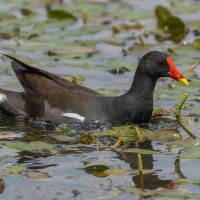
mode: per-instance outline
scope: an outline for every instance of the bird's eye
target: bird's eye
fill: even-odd
[[[157,60],[157,65],[161,66],[164,65],[164,61],[160,60],[158,62]]]

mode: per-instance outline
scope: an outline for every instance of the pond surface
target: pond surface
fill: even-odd
[[[114,127],[104,131],[78,132],[67,127],[61,127],[55,130],[50,130],[46,127],[35,127],[29,124],[17,122],[4,116],[0,115],[0,199],[35,199],[39,200],[96,199],[200,199],[200,175],[199,171],[200,161],[200,142],[189,137],[177,123],[173,117],[176,105],[183,94],[188,91],[189,96],[181,113],[182,119],[187,127],[198,137],[200,137],[200,65],[200,45],[196,42],[200,36],[200,0],[148,0],[148,3],[140,0],[84,0],[65,0],[61,1],[51,0],[1,0],[0,13],[0,43],[1,53],[12,55],[23,61],[51,72],[70,80],[73,75],[77,75],[79,84],[96,90],[106,95],[118,95],[127,91],[131,84],[138,61],[147,51],[158,50],[169,53],[189,81],[191,87],[185,87],[169,79],[162,79],[158,81],[154,95],[155,109],[160,115],[152,120],[151,123],[140,126],[144,140],[138,144],[134,125],[130,126]],[[169,9],[172,15],[178,17],[184,25],[184,33],[177,38],[179,32],[172,36],[171,33],[157,28],[157,20],[154,9],[157,5],[162,5]],[[8,90],[23,91],[10,66],[10,60],[1,55],[0,64],[0,87]],[[127,132],[121,144],[115,148],[111,148],[127,127]],[[174,41],[181,37],[180,41]]]

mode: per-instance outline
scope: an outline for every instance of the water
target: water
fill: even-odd
[[[110,148],[116,141],[123,131],[125,127],[118,128],[115,135],[113,131],[104,133],[100,132],[95,133],[96,138],[89,144],[79,138],[82,133],[71,130],[59,132],[47,128],[35,127],[29,124],[17,122],[1,115],[0,122],[0,136],[1,140],[0,165],[1,182],[0,187],[0,199],[35,199],[39,200],[48,199],[54,200],[75,199],[190,199],[200,199],[199,157],[199,140],[188,139],[188,135],[179,127],[178,131],[185,137],[181,140],[174,136],[174,128],[178,127],[175,121],[169,121],[163,118],[149,125],[151,129],[160,131],[170,129],[165,133],[148,132],[149,139],[135,148],[133,139],[114,150]],[[64,9],[77,16],[79,20],[75,22],[47,20],[45,6],[47,1],[12,0],[8,1],[2,0],[0,11],[1,31],[11,35],[9,40],[1,38],[0,45],[2,53],[12,54],[32,65],[37,66],[71,80],[72,75],[84,76],[85,80],[78,83],[109,95],[120,95],[129,89],[139,59],[144,53],[154,49],[164,51],[171,47],[175,52],[174,59],[181,71],[185,71],[200,58],[199,50],[191,46],[192,41],[199,36],[193,35],[193,30],[199,30],[199,1],[159,1],[151,0],[148,4],[141,1],[84,1],[64,1],[64,5],[52,4],[52,8]],[[155,108],[162,107],[169,110],[172,116],[174,113],[173,109],[184,92],[189,92],[190,96],[182,113],[187,126],[199,137],[199,68],[197,67],[193,72],[185,74],[190,82],[190,87],[186,88],[168,79],[163,79],[159,81],[155,90]],[[145,38],[142,34],[156,28],[154,9],[159,4],[170,7],[172,12],[183,20],[189,28],[189,33],[178,45],[169,41],[157,42],[153,36]],[[0,62],[0,87],[10,90],[23,91],[10,66],[10,61],[2,56]],[[133,29],[128,31],[124,30],[117,35],[112,36],[112,25],[135,20],[139,21],[144,26],[141,30]],[[130,71],[120,75],[115,75],[109,72],[110,69],[115,69],[126,66]],[[95,171],[88,173],[87,166],[94,166],[98,169],[99,164],[110,169],[103,171]],[[89,14],[89,25],[82,24],[82,10],[87,10]],[[29,9],[34,12],[28,16],[23,16],[20,11],[21,7]],[[138,44],[140,33],[147,44],[145,48]],[[142,157],[143,170],[139,173],[138,154]],[[83,47],[95,48],[95,52],[87,53]],[[109,18],[109,23],[99,22],[104,17]],[[55,52],[54,56],[48,56],[48,51]],[[144,134],[150,129],[145,125]],[[187,41],[188,45],[182,46],[183,41]],[[97,137],[99,141],[98,146],[96,142]]]

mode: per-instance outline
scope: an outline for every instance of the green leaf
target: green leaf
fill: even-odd
[[[74,15],[70,13],[63,10],[62,10],[56,9],[58,10],[50,10],[48,13],[48,18],[51,18],[61,20],[65,20],[67,19],[76,21],[77,19]]]
[[[157,20],[157,24],[159,28],[164,28],[165,25],[167,20],[172,16],[171,12],[166,8],[163,6],[159,5],[155,8],[155,12]]]
[[[111,89],[101,88],[97,88],[96,91],[106,96],[113,96],[119,94],[120,90],[116,89]]]
[[[36,15],[36,13],[31,10],[27,8],[21,8],[20,10],[23,15],[25,16]]]
[[[57,134],[54,134],[50,135],[50,136],[57,141],[62,141],[67,142],[72,141],[76,138],[72,137],[68,136],[70,135],[63,135]]]
[[[80,135],[82,136],[78,137],[78,142],[84,144],[96,144],[96,138],[93,136],[89,134],[83,134],[85,135]]]
[[[148,155],[157,154],[161,154],[157,151],[150,150],[138,148],[134,148],[130,149],[129,147],[129,149],[122,151],[124,152],[139,153],[139,154]]]
[[[100,177],[115,176],[123,176],[128,175],[128,171],[126,170],[125,170],[118,168],[111,168],[106,170],[105,170],[101,172],[95,174],[96,177]]]
[[[130,72],[130,70],[128,68],[124,67],[121,67],[117,68],[109,70],[108,71],[112,74],[120,75],[126,73],[126,72]]]
[[[93,174],[94,175],[102,172],[110,168],[105,165],[94,165],[92,166],[91,166],[84,168],[84,171],[89,174]]]
[[[200,38],[196,39],[193,41],[193,46],[198,49],[200,49]]]
[[[56,49],[53,51],[49,51],[48,54],[51,55],[69,55],[73,54],[71,55],[84,54],[89,54],[93,53],[97,51],[94,47],[84,46],[79,46],[71,45],[73,46],[69,46],[66,48],[67,47]]]
[[[17,155],[17,151],[15,149],[9,148],[5,146],[4,146],[0,148],[0,158],[11,156],[16,156]]]
[[[158,41],[170,40],[174,42],[178,42],[182,40],[184,37],[186,33],[185,29],[185,25],[183,21],[179,18],[175,16],[172,15],[170,11],[166,8],[162,6],[157,6],[155,10],[155,12],[157,20],[157,24],[158,28],[164,31],[165,35],[162,35],[158,33],[154,35]]]
[[[30,151],[33,150],[51,150],[55,147],[51,144],[49,144],[45,142],[40,141],[36,141],[28,143],[24,142],[16,141],[1,141],[0,144],[5,145],[6,147],[18,150]]]
[[[19,165],[15,165],[10,167],[9,168],[2,171],[0,171],[0,175],[3,176],[12,175],[10,174],[15,175],[20,175],[24,170],[24,166]]]
[[[186,138],[181,140],[172,141],[167,143],[169,144],[166,144],[170,147],[174,147],[185,148],[190,148],[196,145],[197,143],[198,142],[191,137]]]
[[[8,40],[13,38],[14,37],[13,33],[9,32],[0,32],[0,39],[7,39]]]
[[[182,138],[179,133],[176,129],[169,129],[165,128],[167,129],[153,131],[148,129],[141,129],[142,134],[149,140],[155,141],[164,140],[180,140]]]
[[[196,143],[193,147],[182,152],[181,151],[180,158],[181,159],[193,159],[200,158],[200,144],[198,143]]]
[[[189,179],[179,179],[179,183],[182,184],[191,184],[189,185],[194,184],[200,184],[200,179],[193,180]]]
[[[146,141],[147,140],[157,141],[164,140],[177,140],[181,139],[181,137],[179,133],[178,133],[176,129],[166,129],[154,131],[151,130],[146,128],[140,128],[140,130]],[[107,130],[99,131],[94,131],[93,133],[94,135],[103,136],[107,136],[120,137],[123,131],[128,127],[127,131],[123,139],[124,142],[135,141],[137,140],[136,134],[134,129],[134,125],[127,125],[123,126],[113,127]]]
[[[30,142],[29,145],[32,150],[52,150],[54,147],[54,145],[41,141],[32,141],[34,142]]]
[[[167,38],[175,42],[179,42],[180,41],[184,38],[185,34],[185,25],[181,19],[177,17],[173,16],[172,16],[168,18],[164,26],[164,30],[170,34],[169,38]]]

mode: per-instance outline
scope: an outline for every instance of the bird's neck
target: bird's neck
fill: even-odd
[[[153,79],[153,78],[149,76],[144,74],[137,71],[134,77],[134,79],[131,87],[127,94],[129,95],[133,95],[134,97],[134,98],[138,99],[143,98],[141,99],[149,98],[153,99],[153,94],[155,86],[157,79]]]

